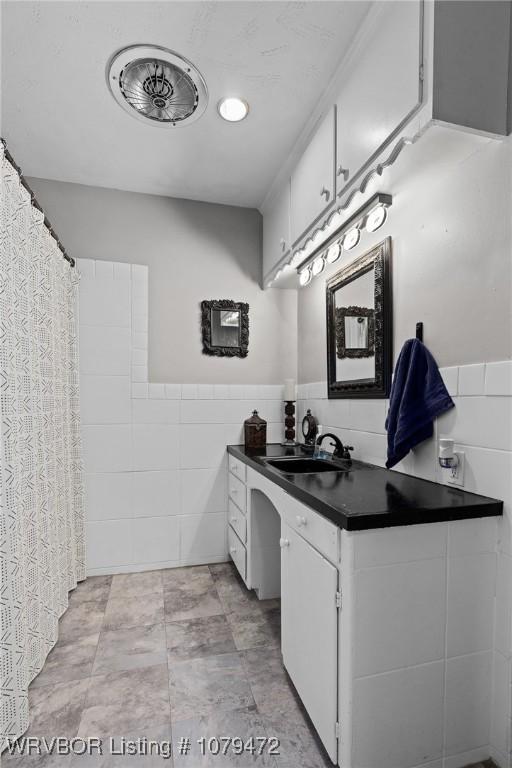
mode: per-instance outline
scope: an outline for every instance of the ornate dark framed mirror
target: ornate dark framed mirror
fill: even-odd
[[[248,353],[249,329],[249,304],[242,302],[235,302],[231,300],[203,300],[201,304],[201,318],[203,349],[204,354],[216,356],[239,357],[246,357]]]
[[[392,352],[391,239],[388,238],[335,274],[326,285],[328,398],[384,398],[389,395],[391,380]]]

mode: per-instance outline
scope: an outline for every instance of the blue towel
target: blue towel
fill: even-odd
[[[441,414],[455,405],[445,386],[434,358],[419,339],[409,339],[405,343],[400,353],[396,366],[390,396],[390,406],[385,425],[388,435],[388,447],[386,467],[391,468],[405,457],[413,447],[433,435],[433,420]]]

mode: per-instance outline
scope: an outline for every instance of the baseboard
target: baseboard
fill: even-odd
[[[116,566],[110,566],[87,569],[87,576],[111,575],[150,571],[191,566],[206,565],[227,562],[229,558],[226,554],[219,556],[214,556],[199,558],[193,558],[177,561],[164,561],[153,563],[141,563]]]

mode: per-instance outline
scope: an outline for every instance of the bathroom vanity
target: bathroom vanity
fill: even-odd
[[[462,700],[479,693],[464,689],[464,664],[479,663],[488,664],[492,647],[492,615],[496,562],[496,519],[502,512],[502,502],[356,461],[322,471],[325,467],[296,463],[308,460],[301,451],[274,444],[255,455],[246,452],[242,446],[228,446],[229,553],[248,589],[254,589],[260,599],[281,596],[283,662],[332,761],[344,768],[411,768],[444,765],[455,768],[471,762],[471,745],[466,743],[457,718],[469,716]]]

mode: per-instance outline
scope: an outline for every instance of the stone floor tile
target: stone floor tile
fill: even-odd
[[[281,715],[263,716],[264,727],[270,738],[275,737],[279,744],[278,750],[280,754],[275,756],[276,768],[278,768],[332,768],[333,765],[310,724],[305,718],[290,718],[287,714]]]
[[[291,719],[301,721],[303,714],[303,706],[283,666],[280,648],[261,648],[245,651],[242,655],[242,662],[258,709],[262,714],[279,716],[284,715]]]
[[[163,623],[164,616],[163,607],[163,598],[161,594],[153,594],[136,597],[124,598],[110,598],[106,607],[104,623],[104,630],[110,630],[121,629],[138,626],[148,626],[156,624]]]
[[[215,656],[211,656],[173,663],[169,667],[171,714],[173,721],[205,715],[218,711],[226,711],[244,708],[254,705],[254,700],[239,653],[227,653]]]
[[[59,620],[58,633],[59,641],[67,641],[79,639],[89,635],[99,633],[102,627],[105,613],[106,602],[102,601],[84,601],[71,604]]]
[[[168,655],[169,663],[176,661],[226,653],[236,652],[236,648],[230,627],[224,614],[168,623],[166,628]]]
[[[159,725],[170,725],[168,673],[167,665],[159,665],[90,678],[89,688],[79,727],[78,736],[83,737],[129,733],[142,728]]]
[[[70,604],[87,601],[91,601],[106,602],[108,598],[113,577],[109,575],[103,575],[101,576],[91,576],[79,583],[75,589],[69,593],[69,600]]]
[[[111,598],[128,598],[154,594],[161,594],[163,590],[162,583],[162,571],[153,571],[123,574],[116,575],[113,577],[110,595]]]
[[[90,680],[85,679],[51,685],[30,688],[29,697],[30,724],[28,731],[23,735],[42,737],[63,736],[67,738],[73,738],[77,733]]]
[[[166,569],[161,571],[162,582],[164,590],[186,586],[191,589],[198,588],[203,589],[209,586],[213,583],[213,578],[210,571],[209,566],[190,566],[186,567]]]
[[[74,640],[67,641],[60,639],[49,654],[41,671],[31,684],[32,688],[86,678],[90,676],[99,638],[99,632],[91,635],[85,635]]]
[[[219,599],[217,591],[212,581],[208,586],[196,582],[189,585],[178,586],[164,590],[164,601],[166,622],[199,618],[223,614],[224,610]]]
[[[123,629],[103,631],[100,636],[97,650],[92,671],[93,675],[101,675],[144,667],[166,664],[166,640],[164,624],[156,624],[147,626],[133,627]]]
[[[237,611],[226,614],[232,631],[236,646],[240,650],[245,650],[260,647],[279,647],[280,643],[280,609],[275,607],[265,611],[239,612]]]
[[[227,750],[226,755],[222,754],[222,742],[220,742],[221,750],[220,754],[213,754],[206,750],[203,756],[198,740],[204,738],[207,744],[211,738],[213,750],[217,748],[216,739],[223,737],[235,737],[239,740],[236,744],[239,751],[242,744],[248,744],[252,736],[257,751],[263,741],[257,742],[259,736],[262,740],[267,738],[264,721],[255,709],[249,709],[224,712],[214,712],[207,716],[193,718],[172,722],[174,761],[176,768],[213,768],[227,766],[234,768],[274,768],[275,760],[265,748],[260,756],[247,751],[237,754],[231,749]],[[191,747],[188,755],[179,755],[179,747],[182,739],[190,739]]]

